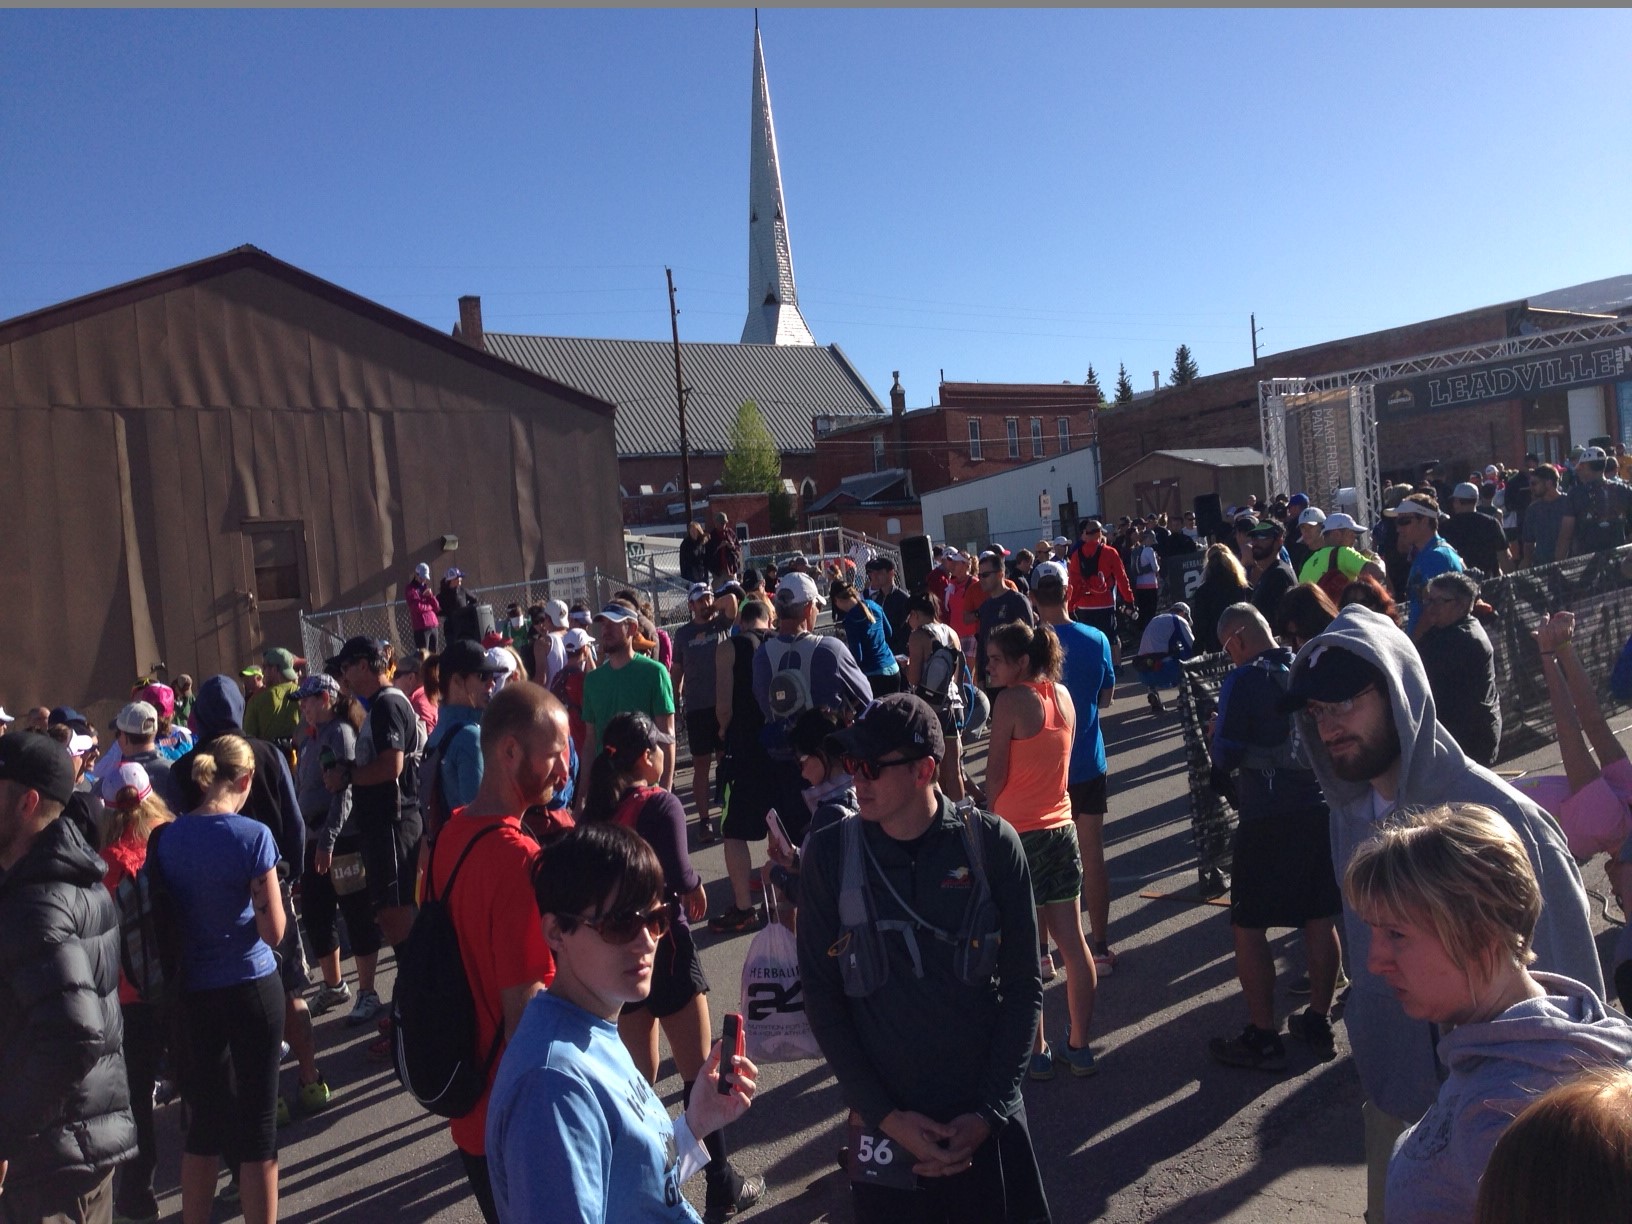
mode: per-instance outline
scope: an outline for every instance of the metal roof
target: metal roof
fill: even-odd
[[[894,468],[881,471],[845,476],[839,486],[811,503],[807,508],[807,512],[815,513],[825,509],[841,497],[850,497],[863,504],[898,484],[904,484],[908,474],[903,468]]]
[[[1266,460],[1260,450],[1250,447],[1220,447],[1218,448],[1165,449],[1154,452],[1178,460],[1222,468],[1262,466]]]
[[[755,400],[777,445],[783,453],[809,453],[814,449],[812,419],[818,415],[883,417],[887,410],[837,346],[807,346],[682,342],[683,381],[692,389],[687,408],[688,441],[693,454],[725,454],[739,407],[747,399]],[[669,342],[546,336],[485,332],[485,351],[616,405],[617,453],[622,456],[679,454],[673,347]]]
[[[1527,304],[1530,308],[1594,314],[1617,314],[1632,309],[1632,275],[1622,275],[1542,293],[1529,298]]]

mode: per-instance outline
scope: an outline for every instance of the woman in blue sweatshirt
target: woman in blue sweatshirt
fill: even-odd
[[[1376,838],[1357,848],[1345,876],[1346,899],[1371,929],[1367,968],[1394,992],[1407,1016],[1438,1026],[1437,1056],[1447,1071],[1429,1111],[1398,1140],[1388,1167],[1385,1213],[1389,1224],[1464,1224],[1473,1217],[1481,1177],[1497,1140],[1528,1100],[1591,1067],[1632,1067],[1632,1022],[1607,1008],[1591,987],[1563,976],[1530,971],[1531,941],[1543,904],[1524,843],[1509,824],[1489,808],[1473,804],[1451,804],[1392,817]]]
[[[829,594],[835,615],[843,629],[846,642],[859,667],[868,680],[875,698],[902,690],[899,662],[889,644],[890,627],[880,605],[861,596],[854,585],[846,581],[836,581],[830,587]]]

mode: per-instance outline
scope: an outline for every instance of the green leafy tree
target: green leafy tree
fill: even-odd
[[[731,433],[729,449],[724,461],[721,482],[726,493],[744,493],[759,492],[773,494],[781,490],[781,457],[756,402],[750,399],[743,402],[739,408]]]
[[[1115,405],[1123,406],[1131,404],[1134,398],[1134,389],[1124,363],[1119,363],[1119,371],[1115,387],[1114,398]]]
[[[1193,382],[1199,374],[1199,368],[1193,358],[1187,345],[1181,343],[1176,349],[1173,367],[1169,375],[1169,383],[1174,386],[1182,386]]]
[[[1087,376],[1085,380],[1085,386],[1090,388],[1090,393],[1096,407],[1103,407],[1106,402],[1097,373],[1091,363],[1087,371]]]

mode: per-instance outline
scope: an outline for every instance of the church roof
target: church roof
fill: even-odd
[[[746,398],[755,400],[778,448],[785,454],[813,451],[813,417],[883,417],[886,409],[838,346],[743,344],[684,342],[681,346],[684,381],[692,389],[687,408],[688,441],[693,454],[725,454],[739,407]],[[556,381],[616,405],[616,438],[619,457],[678,455],[679,443],[673,348],[670,342],[562,337],[485,332],[485,351]]]

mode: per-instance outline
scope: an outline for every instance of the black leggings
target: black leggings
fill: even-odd
[[[336,913],[344,914],[352,956],[366,956],[380,951],[382,939],[366,887],[344,896],[336,894],[331,874],[318,874],[313,867],[315,847],[308,846],[305,872],[302,881],[302,914],[311,951],[314,959],[320,959],[339,947]],[[355,837],[340,837],[334,849],[334,858],[358,852],[361,842]]]
[[[277,1152],[275,1120],[286,995],[276,972],[231,987],[186,993],[181,1006],[187,1046],[180,1088],[190,1116],[184,1150],[192,1156],[227,1156],[230,1165],[275,1159]]]

